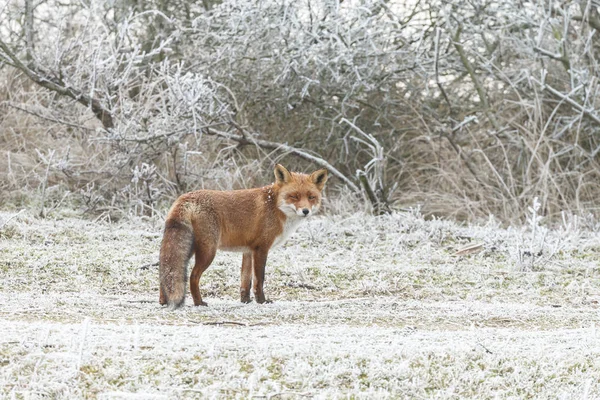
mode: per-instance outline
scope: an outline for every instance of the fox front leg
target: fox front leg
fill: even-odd
[[[265,269],[268,251],[263,249],[258,249],[253,251],[253,287],[254,295],[256,302],[260,304],[267,303],[271,303],[271,301],[266,299],[264,293],[263,289],[265,273]]]

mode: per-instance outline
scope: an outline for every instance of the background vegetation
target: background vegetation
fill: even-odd
[[[504,222],[522,222],[533,199],[539,197],[540,213],[554,219],[563,211],[587,215],[598,211],[600,145],[598,99],[600,15],[596,1],[584,0],[557,2],[508,0],[475,1],[275,0],[259,1],[102,1],[8,0],[0,9],[0,202],[16,206],[35,205],[42,215],[66,202],[93,213],[150,215],[164,209],[179,193],[198,188],[237,188],[263,184],[270,179],[273,162],[283,162],[291,168],[307,170],[326,165],[334,174],[329,189],[335,191],[330,208],[369,207],[377,211],[419,205],[424,213],[471,220],[493,214]]]

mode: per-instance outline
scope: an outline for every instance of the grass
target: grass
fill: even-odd
[[[268,259],[266,292],[274,304],[240,304],[238,295],[241,254],[220,252],[201,282],[202,294],[210,307],[197,308],[189,305],[173,313],[159,306],[156,263],[162,228],[160,220],[132,219],[111,224],[57,216],[43,220],[23,212],[0,229],[0,398],[97,398],[101,399],[226,397],[231,398],[485,398],[599,398],[600,384],[593,377],[600,374],[600,338],[598,334],[600,290],[600,240],[597,233],[564,227],[551,230],[541,227],[502,228],[495,225],[459,225],[443,220],[426,220],[414,213],[375,217],[361,215],[318,217],[306,223],[284,246],[273,250]],[[459,248],[482,242],[481,252],[464,256],[453,255]],[[4,211],[0,216],[3,221],[13,214]]]

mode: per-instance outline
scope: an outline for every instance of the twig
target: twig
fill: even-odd
[[[562,62],[563,60],[563,58],[561,54],[556,54],[537,46],[534,46],[533,49],[535,51],[552,59],[557,60]]]
[[[28,62],[32,62],[33,58],[34,42],[34,6],[32,0],[25,0],[25,22],[24,26],[26,43],[26,58]]]
[[[214,325],[218,326],[223,325],[229,325],[240,326],[249,327],[265,325],[267,324],[265,322],[253,323],[247,323],[235,321],[229,321],[225,320],[223,321],[211,321],[207,322],[195,321],[189,321],[191,322],[203,325]]]
[[[582,16],[577,15],[579,16],[572,16],[573,20],[582,22],[585,21],[594,29],[598,31],[600,31],[600,19],[597,18],[590,15],[586,16],[588,17]],[[582,2],[582,7],[584,3]]]
[[[286,391],[282,391],[284,392],[279,392],[271,394],[267,394],[265,397],[270,400],[271,399],[278,398],[282,396],[306,397],[312,397],[315,395],[311,392],[302,392]],[[256,395],[258,396],[253,396],[253,398],[259,398],[264,396],[260,396]]]
[[[374,209],[375,215],[382,215],[390,212],[389,207],[385,202],[381,202],[377,197],[370,184],[366,175],[363,171],[360,171],[359,175],[358,173],[359,180],[363,187],[368,198]]]
[[[66,191],[61,199],[61,200],[54,204],[50,210],[49,210],[50,212],[56,210],[71,193],[70,191]]]
[[[304,283],[288,282],[289,283],[285,283],[285,286],[293,288],[299,288],[311,290],[316,290],[317,288],[318,287],[308,284]]]
[[[542,90],[546,90],[555,96],[564,101],[574,108],[578,110],[591,119],[600,125],[600,117],[574,100],[570,97],[557,90],[545,83],[543,83],[532,77],[531,80],[541,86]],[[572,94],[583,86],[579,86],[571,91]]]
[[[570,61],[566,55],[566,51],[563,47],[563,54],[560,53],[556,54],[537,46],[534,46],[533,50],[552,59],[559,61],[563,66],[568,73],[571,68]]]
[[[470,117],[465,117],[463,121],[458,124],[454,127],[452,129],[452,133],[453,133],[461,129],[462,129],[463,126],[467,125],[472,122],[478,123],[477,122],[477,117],[475,116],[468,116]]]
[[[94,129],[80,125],[57,119],[42,115],[35,112],[8,102],[2,102],[9,107],[16,109],[39,118],[63,125],[68,126],[79,129],[90,131],[94,131]]]
[[[435,43],[435,51],[434,68],[436,83],[445,100],[449,107],[450,111],[452,110],[452,105],[439,79],[439,43],[441,34],[441,30],[438,26],[436,29]]]
[[[483,185],[483,183],[477,174],[476,169],[472,164],[469,158],[458,144],[456,144],[452,137],[446,133],[442,133],[442,136],[446,138],[452,147],[463,161],[473,176],[479,184]],[[454,128],[451,132],[455,132]]]
[[[373,300],[373,297],[361,297],[359,298],[348,298],[342,299],[328,300],[312,302],[310,303],[323,304],[345,303],[347,302],[358,302],[366,300]]]
[[[463,256],[471,254],[478,253],[483,250],[484,246],[484,243],[477,243],[475,244],[471,244],[466,246],[459,249],[454,253],[453,252],[453,256]]]
[[[493,352],[491,351],[480,342],[476,343],[483,348],[486,352],[486,353],[491,354],[493,354]]]
[[[473,66],[469,60],[460,41],[460,36],[462,32],[462,25],[460,25],[456,32],[453,39],[453,45],[458,53],[460,60],[470,76],[484,108],[484,113],[493,126],[496,131],[500,131],[500,126],[494,117],[490,112],[488,99],[482,84],[481,84]]]
[[[15,214],[14,214],[0,224],[0,229],[1,229],[10,221],[19,215],[26,210],[24,209],[21,210]]]
[[[49,171],[53,157],[54,156],[55,150],[51,150],[50,152],[49,150],[49,158],[47,162],[47,166],[44,180],[42,184],[41,202],[40,217],[45,218],[45,196],[47,185],[49,173]]]
[[[340,123],[346,123],[367,140],[365,140],[355,137],[350,137],[354,140],[370,148],[373,156],[372,160],[365,165],[364,169],[368,171],[372,165],[375,172],[373,172],[374,178],[379,187],[373,190],[365,171],[356,171],[359,181],[365,190],[367,196],[373,207],[376,215],[383,215],[391,211],[385,195],[385,191],[383,186],[384,176],[383,178],[384,169],[382,165],[385,159],[383,146],[379,142],[373,135],[366,133],[354,123],[345,118],[341,118]]]
[[[161,263],[158,262],[156,262],[152,263],[146,264],[140,267],[141,270],[148,270],[150,267],[157,266]]]

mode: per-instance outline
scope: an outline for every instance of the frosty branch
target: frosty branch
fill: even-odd
[[[353,191],[358,192],[360,191],[359,187],[350,179],[343,174],[337,169],[321,157],[310,154],[306,150],[300,149],[281,143],[252,138],[247,135],[235,134],[208,128],[206,129],[207,134],[216,136],[237,142],[241,145],[255,145],[261,148],[274,150],[294,155],[314,163],[329,170],[333,175],[337,177],[343,182],[349,186]]]
[[[3,53],[0,61],[10,65],[24,73],[30,80],[47,89],[55,92],[61,95],[69,97],[83,105],[90,108],[94,114],[101,122],[105,129],[109,129],[114,127],[113,117],[109,111],[101,104],[100,100],[86,95],[80,90],[68,86],[58,78],[52,77],[51,74],[45,71],[31,60],[28,66],[22,61],[14,53],[5,42],[0,39],[0,48]],[[6,62],[7,58],[10,62]],[[59,74],[52,74],[56,76]]]

